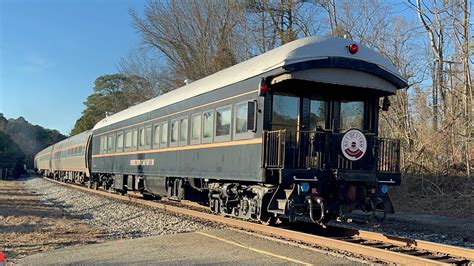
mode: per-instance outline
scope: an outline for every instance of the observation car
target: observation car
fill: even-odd
[[[107,117],[96,124],[91,133],[90,152],[80,159],[90,163],[90,174],[82,182],[125,193],[132,190],[175,198],[195,200],[208,204],[213,211],[225,215],[271,223],[277,218],[285,220],[324,223],[333,218],[342,217],[354,210],[363,210],[372,214],[394,212],[387,193],[389,186],[400,185],[399,154],[400,150],[399,140],[378,137],[379,111],[389,109],[388,97],[408,85],[392,63],[373,50],[345,38],[328,37],[309,37],[297,40],[160,96]]]

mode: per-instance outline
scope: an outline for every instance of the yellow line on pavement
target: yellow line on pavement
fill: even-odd
[[[206,236],[210,238],[212,238],[233,245],[246,249],[262,254],[269,256],[270,256],[296,263],[304,265],[312,265],[312,264],[298,260],[283,256],[279,255],[269,252],[250,247],[231,241],[212,235],[202,232],[195,232],[198,234]]]

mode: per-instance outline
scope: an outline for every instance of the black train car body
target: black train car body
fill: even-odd
[[[322,223],[333,217],[343,216],[356,208],[371,212],[375,215],[377,211],[392,211],[387,192],[388,186],[400,183],[399,158],[399,141],[378,137],[378,110],[388,108],[389,102],[386,97],[405,87],[406,83],[392,64],[375,51],[347,39],[332,37],[308,37],[282,46],[266,53],[103,119],[93,128],[92,153],[92,182],[121,191],[134,190],[155,194],[167,194],[178,199],[189,198],[207,202],[216,213],[270,222],[277,217],[293,221],[298,220]]]

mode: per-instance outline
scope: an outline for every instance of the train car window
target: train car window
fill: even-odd
[[[272,116],[272,130],[286,129],[293,130],[297,130],[298,124],[298,119],[300,111],[300,98],[298,97],[279,95],[273,95]]]
[[[107,136],[101,136],[100,139],[100,153],[104,153],[106,152],[107,142]]]
[[[114,152],[115,148],[115,140],[116,142],[115,137],[116,137],[115,134],[111,134],[113,135],[109,135],[108,138],[107,145],[108,143],[107,148],[108,152]]]
[[[123,143],[124,145],[123,133],[118,133],[117,136],[117,141],[116,148],[117,146],[117,151],[123,151]]]
[[[140,128],[138,131],[139,137],[138,135],[139,142],[138,142],[140,147],[143,147],[145,144],[145,128]]]
[[[214,115],[213,111],[208,111],[203,113],[203,122],[202,124],[203,130],[202,134],[203,142],[208,142],[212,141],[213,131]]]
[[[180,127],[179,134],[180,132],[179,142],[180,140],[180,145],[185,145],[187,144],[188,134],[188,118],[184,118],[180,119]]]
[[[137,145],[137,134],[138,136],[137,132],[138,132],[137,130],[133,130],[132,133],[132,148],[135,149],[136,149]]]
[[[310,131],[316,131],[317,128],[325,129],[326,127],[326,102],[321,100],[311,100],[310,107],[310,115],[309,119],[310,127]]]
[[[236,134],[243,133],[247,133],[247,127],[248,109],[248,105],[246,101],[245,103],[241,103],[236,105],[235,118],[235,132]]]
[[[170,145],[174,143],[175,145],[178,141],[178,130],[179,132],[178,124],[178,120],[172,120],[171,123],[170,127],[171,133],[171,143]]]
[[[364,114],[364,101],[341,101],[340,114],[340,131],[343,132],[351,128],[355,128],[363,130]]]
[[[246,101],[245,102],[241,102],[236,104],[235,106],[234,113],[234,140],[247,139],[252,137],[253,135],[253,131],[248,129],[249,109],[249,103],[250,102]],[[252,115],[249,117],[253,117]]]
[[[231,107],[223,107],[225,108],[220,108],[216,109],[216,129],[215,131],[216,137],[230,135],[231,125]]]
[[[125,148],[131,148],[132,146],[132,131],[128,131],[127,133],[126,131],[125,140]]]
[[[191,141],[194,145],[194,143],[199,143],[199,142],[201,135],[201,114],[193,114],[191,118]]]
[[[147,126],[145,129],[145,144],[147,147],[148,149],[151,145],[151,143],[152,133],[151,135],[152,130],[151,126]]]
[[[154,125],[154,131],[153,140],[154,148],[155,148],[159,147],[160,139],[160,125],[158,124],[159,125]]]
[[[166,122],[161,125],[161,140],[160,147],[165,147],[167,146],[168,138],[168,122]]]

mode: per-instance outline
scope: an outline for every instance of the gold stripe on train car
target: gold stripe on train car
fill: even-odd
[[[147,150],[140,150],[125,152],[119,152],[106,154],[102,154],[92,155],[93,158],[116,156],[139,154],[156,153],[174,151],[191,150],[195,149],[212,148],[224,147],[241,145],[258,144],[262,144],[262,138],[253,138],[255,139],[244,140],[232,141],[213,143],[196,145],[192,145],[179,147],[173,147],[157,149]]]

